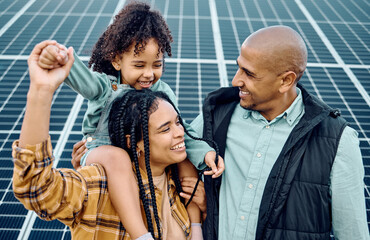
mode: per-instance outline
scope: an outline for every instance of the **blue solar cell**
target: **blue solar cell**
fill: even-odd
[[[0,216],[0,224],[1,228],[5,228],[10,230],[11,229],[20,229],[22,226],[24,221],[24,217],[8,217]],[[0,238],[3,239],[7,239],[5,238]]]
[[[309,67],[301,80],[310,92],[322,98],[331,106],[341,110],[342,114],[359,134],[366,175],[364,180],[366,185],[370,187],[370,147],[369,143],[370,127],[370,107],[355,85],[341,66],[334,67],[328,64],[337,64],[330,50],[310,21],[303,13],[300,7],[306,8],[336,51],[346,64],[354,64],[351,69],[358,83],[370,94],[370,61],[369,46],[370,40],[369,5],[365,0],[353,1],[334,0],[330,1],[302,1],[302,6],[298,6],[295,0],[276,1],[264,0],[253,0],[233,1],[215,0],[221,39],[214,39],[210,5],[209,0],[187,1],[177,1],[158,0],[152,1],[165,16],[172,32],[174,40],[172,47],[172,62],[167,62],[165,72],[162,78],[174,91],[178,90],[179,107],[184,118],[189,121],[196,117],[200,109],[199,105],[206,94],[220,86],[219,67],[215,60],[227,60],[226,69],[228,81],[230,85],[237,69],[235,62],[239,54],[239,49],[246,36],[262,27],[280,24],[290,26],[302,35],[308,46],[308,64],[320,64],[321,67]],[[91,50],[101,33],[105,30],[118,3],[118,0],[91,1],[85,0],[66,0],[64,1],[36,1],[0,37],[0,120],[0,177],[0,196],[3,201],[0,205],[0,226],[10,226],[8,231],[0,231],[0,239],[16,239],[23,224],[27,212],[22,205],[17,202],[9,186],[12,173],[11,144],[18,137],[29,84],[26,56],[37,42],[51,37],[68,46],[73,46],[80,56],[90,56]],[[67,86],[63,86],[58,94],[52,107],[51,130],[52,146],[56,145],[77,95]],[[37,219],[33,226],[29,239],[72,239],[70,234],[59,221],[47,222]],[[73,125],[71,134],[67,133],[68,140],[57,166],[71,168],[70,157],[73,144],[82,138],[81,130],[82,120],[87,105],[85,100]],[[0,30],[22,8],[27,4],[28,0],[2,0],[0,4]],[[215,42],[220,40],[222,44],[224,59],[216,55]],[[368,218],[370,220],[370,196],[365,191]],[[206,63],[181,63],[184,58],[188,61],[200,59]],[[21,54],[22,60],[16,60],[11,54]],[[68,15],[70,9],[72,14]]]
[[[19,234],[19,230],[7,230],[5,231],[0,231],[0,239],[17,239],[17,238]]]
[[[64,224],[57,220],[49,221],[45,221],[39,218],[37,218],[33,226],[34,229],[39,229],[37,230],[46,229],[64,229],[66,226]]]
[[[9,190],[6,194],[4,200],[4,202],[18,202],[18,200],[16,199],[12,190]],[[12,189],[11,183],[9,178],[9,187],[5,189]]]
[[[19,216],[25,215],[27,214],[27,210],[19,203],[15,204],[10,204],[5,202],[0,205],[0,214],[3,215],[21,215]]]
[[[63,235],[63,231],[41,231],[33,230],[30,235],[29,238],[29,240],[49,239],[61,239]]]

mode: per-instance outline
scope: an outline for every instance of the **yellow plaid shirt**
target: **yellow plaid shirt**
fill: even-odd
[[[107,176],[102,166],[98,164],[81,168],[76,171],[72,169],[58,169],[52,168],[54,158],[52,152],[52,147],[50,138],[43,142],[33,146],[28,146],[24,149],[18,147],[19,141],[13,142],[13,158],[14,162],[13,183],[14,196],[28,209],[36,212],[41,219],[48,220],[52,220],[57,219],[70,227],[72,239],[131,239],[129,235],[125,230],[120,221],[117,213],[111,203],[107,189]],[[172,215],[182,228],[187,239],[190,239],[190,223],[188,215],[178,195],[175,191],[175,185],[170,176],[170,172],[168,172],[168,192]],[[144,186],[147,196],[150,196],[147,177],[144,171],[142,171]],[[155,189],[157,203],[162,203],[162,194],[159,189]],[[154,219],[152,217],[156,238],[158,235]],[[145,222],[145,215],[142,207],[142,215]],[[161,213],[160,206],[157,212]],[[151,211],[153,214],[153,208],[151,207]]]

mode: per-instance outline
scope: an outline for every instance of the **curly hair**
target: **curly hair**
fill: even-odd
[[[144,207],[149,232],[157,239],[161,239],[161,230],[157,207],[153,180],[150,165],[149,139],[148,124],[150,115],[157,110],[160,99],[167,101],[172,105],[179,116],[180,124],[184,125],[181,117],[176,107],[165,93],[158,91],[153,92],[149,89],[131,90],[121,97],[116,99],[113,103],[109,116],[108,125],[109,136],[113,146],[119,147],[127,151],[134,165],[139,188],[139,195]],[[146,170],[149,184],[150,196],[146,196],[142,179],[139,168],[138,156],[136,150],[136,143],[143,139],[144,141],[144,150]],[[178,173],[177,164],[173,164],[168,167],[171,171],[171,176],[175,183],[177,193],[183,192],[181,186]],[[158,231],[158,235],[154,234],[152,218],[151,216],[149,202],[152,202],[155,224]],[[184,129],[188,136],[197,140],[209,141],[204,139],[191,136],[184,126]],[[127,145],[126,136],[130,134],[130,142],[131,148]],[[216,160],[218,157],[218,147],[214,145],[216,149]]]
[[[100,36],[93,49],[89,63],[89,67],[92,67],[95,72],[105,73],[109,75],[118,76],[119,72],[114,69],[111,63],[115,59],[117,55],[130,51],[132,45],[134,47],[134,53],[137,55],[144,51],[147,43],[151,38],[154,38],[158,44],[159,49],[158,54],[167,52],[168,56],[172,56],[171,47],[171,43],[173,40],[171,33],[167,24],[163,17],[159,11],[151,10],[148,4],[134,1],[128,4],[116,15],[112,24],[108,26],[105,32]]]

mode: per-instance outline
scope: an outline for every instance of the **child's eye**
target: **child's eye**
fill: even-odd
[[[135,65],[135,67],[140,68],[144,67],[144,65]]]
[[[153,66],[159,68],[162,67],[162,64],[157,64]]]

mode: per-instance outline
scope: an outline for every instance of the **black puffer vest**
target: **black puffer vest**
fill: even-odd
[[[260,208],[256,235],[256,239],[330,239],[331,223],[331,210],[329,188],[330,173],[341,135],[347,123],[343,118],[339,117],[339,112],[330,108],[323,102],[307,92],[302,86],[298,85],[301,90],[306,113],[292,131],[272,169],[265,187]],[[220,154],[224,158],[228,125],[235,107],[240,101],[238,88],[222,88],[209,94],[205,100],[203,107],[204,125],[204,137],[213,139],[219,144]],[[203,226],[203,234],[205,239],[210,240],[218,239],[219,195],[221,177],[215,179],[205,176],[205,186],[207,197],[207,218]],[[224,159],[226,163],[229,159]]]

